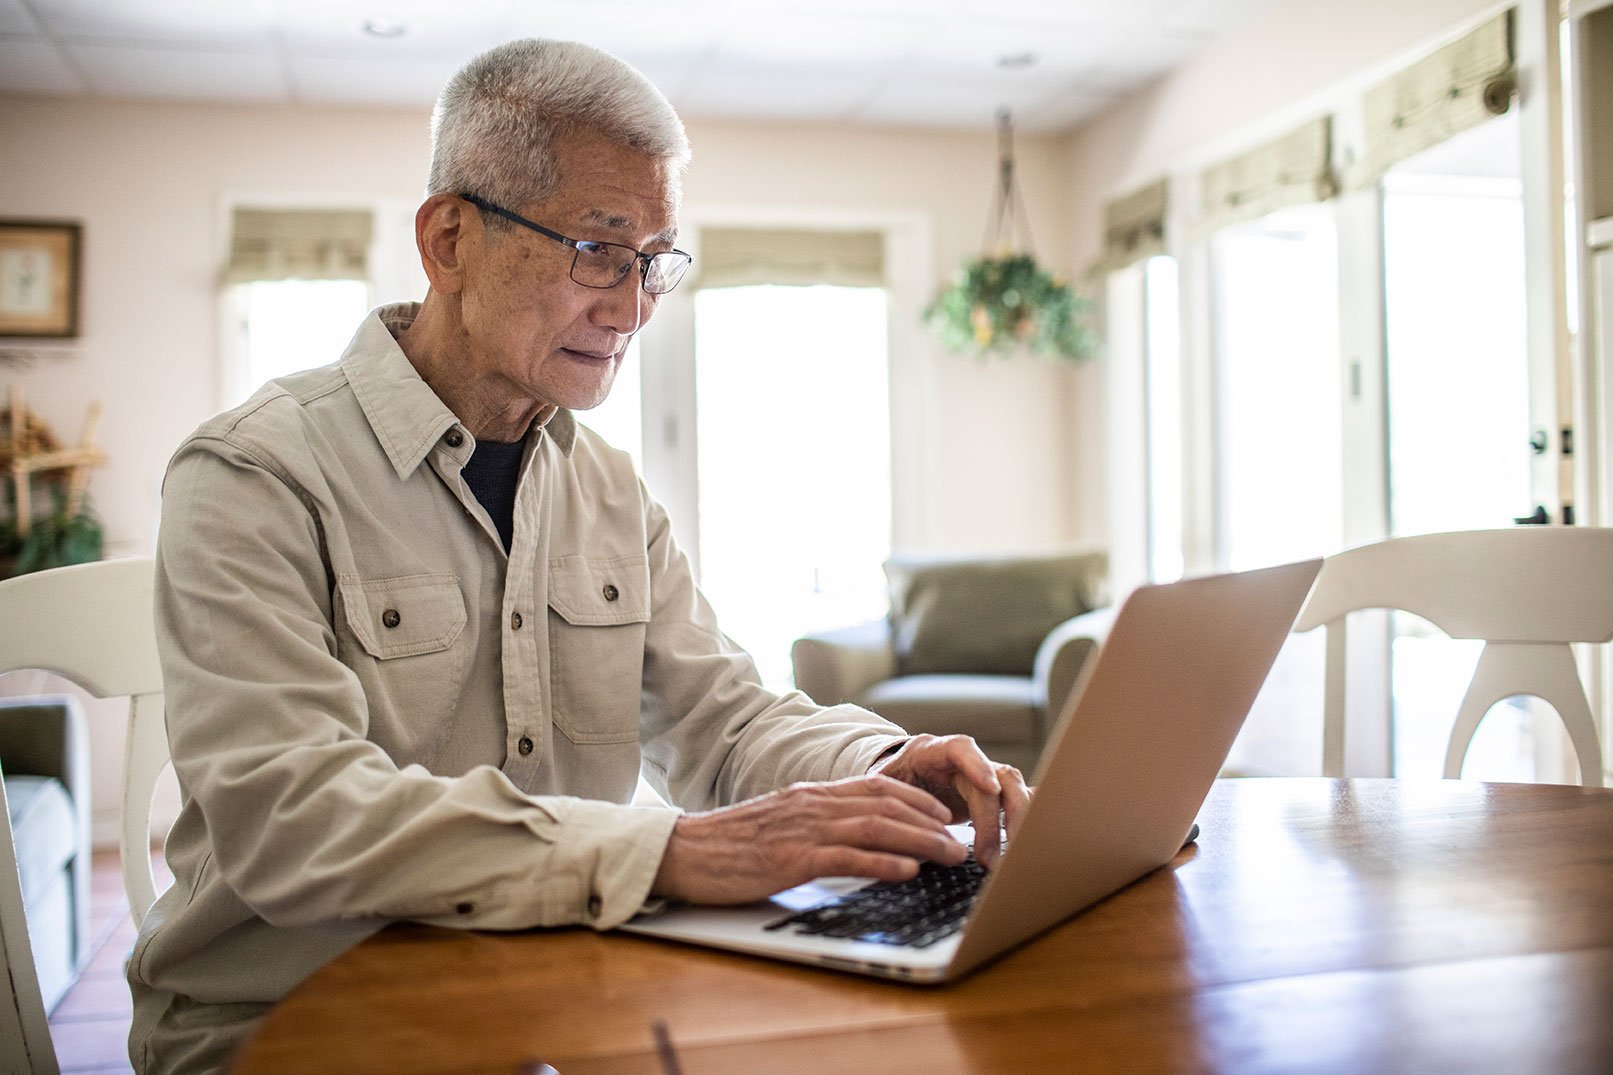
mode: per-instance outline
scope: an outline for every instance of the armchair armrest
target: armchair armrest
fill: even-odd
[[[52,777],[61,781],[69,795],[87,812],[89,799],[88,736],[85,713],[77,699],[65,694],[0,698],[0,753],[8,774]]]
[[[1089,611],[1065,621],[1053,629],[1040,645],[1036,655],[1033,672],[1035,688],[1048,724],[1043,733],[1051,732],[1051,722],[1057,720],[1069,698],[1079,689],[1113,623],[1117,610],[1114,605]]]
[[[791,652],[795,686],[821,705],[831,705],[854,700],[871,686],[896,674],[896,661],[887,621],[879,619],[850,626],[812,633],[798,639],[793,643]]]

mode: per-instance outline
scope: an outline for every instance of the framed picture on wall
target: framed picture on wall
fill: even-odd
[[[74,337],[79,333],[81,226],[71,222],[0,219],[0,337]]]

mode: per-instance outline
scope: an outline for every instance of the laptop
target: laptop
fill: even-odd
[[[938,983],[956,979],[1080,912],[1171,861],[1196,832],[1195,819],[1320,569],[1320,559],[1283,566],[1140,587],[1121,606],[1105,643],[1063,711],[1031,781],[1035,790],[1019,829],[994,870],[925,864],[918,880],[898,886],[851,878],[821,879],[743,907],[673,906],[635,917],[620,929],[649,936],[909,982]],[[933,907],[918,922],[877,917],[914,887],[942,893],[944,912]],[[861,918],[868,904],[876,905],[874,919]],[[967,843],[967,825],[953,829]]]

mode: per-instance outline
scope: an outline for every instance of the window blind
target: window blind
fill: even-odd
[[[1329,200],[1339,192],[1331,163],[1332,133],[1331,116],[1324,116],[1251,150],[1207,168],[1200,176],[1200,225],[1206,232],[1258,217],[1288,206]]]
[[[1512,33],[1512,13],[1508,11],[1401,71],[1368,91],[1362,101],[1364,135],[1362,151],[1348,176],[1352,186],[1358,188],[1375,184],[1394,164],[1509,110],[1516,87]]]
[[[1165,222],[1169,196],[1168,180],[1163,179],[1110,201],[1104,206],[1104,251],[1096,271],[1102,273],[1115,271],[1133,263],[1165,252]]]
[[[766,284],[800,285],[885,286],[884,234],[870,230],[703,228],[700,233],[699,254],[695,263],[699,288]]]
[[[372,214],[368,210],[303,208],[269,209],[244,207],[233,210],[229,260],[222,277],[228,282],[237,283],[291,279],[367,279],[369,250],[373,228]]]

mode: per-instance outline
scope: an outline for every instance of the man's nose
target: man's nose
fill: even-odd
[[[643,292],[639,268],[635,264],[615,286],[598,292],[600,297],[595,309],[596,323],[623,336],[629,336],[638,331],[647,319],[654,300]]]

